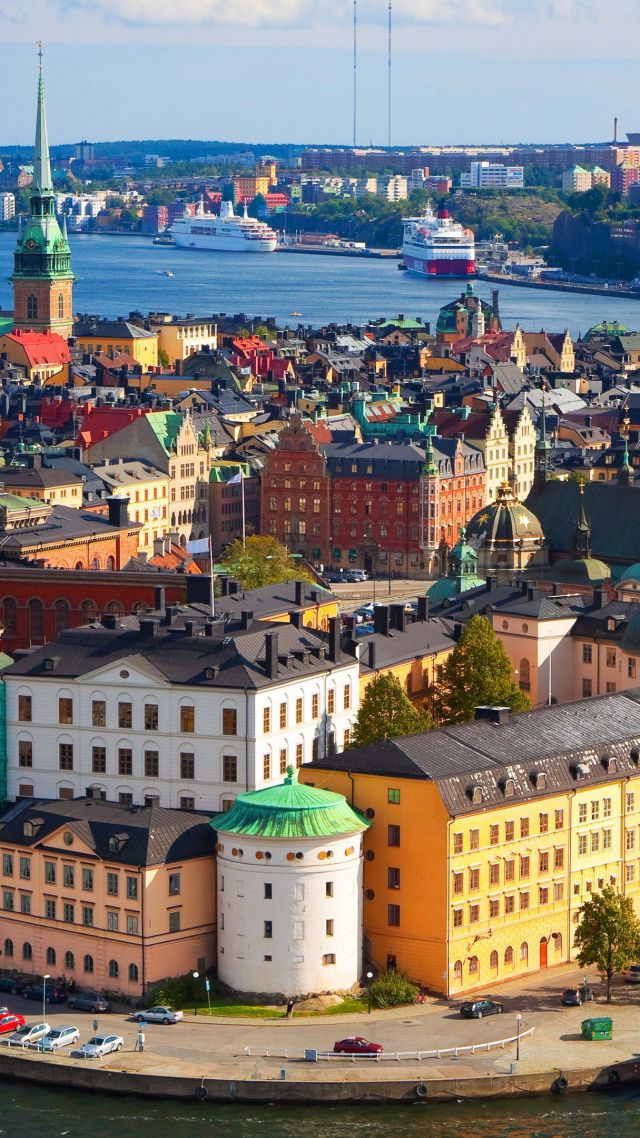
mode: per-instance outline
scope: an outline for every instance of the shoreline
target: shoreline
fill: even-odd
[[[592,285],[558,281],[537,281],[519,278],[511,275],[486,272],[478,272],[476,275],[477,279],[493,284],[502,284],[545,291],[557,291],[570,293],[576,295],[596,295],[629,300],[640,300],[640,290],[607,288],[596,283]]]

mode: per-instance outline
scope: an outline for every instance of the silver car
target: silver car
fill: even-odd
[[[92,1058],[101,1057],[109,1053],[121,1051],[125,1042],[122,1037],[115,1035],[107,1035],[105,1036],[93,1036],[80,1048],[79,1055],[84,1058]]]
[[[26,1047],[37,1043],[52,1031],[48,1023],[43,1022],[38,1024],[26,1024],[18,1029],[8,1037],[8,1043],[12,1046],[19,1046]]]
[[[62,1026],[57,1028],[52,1029],[42,1040],[41,1046],[43,1051],[55,1051],[63,1047],[69,1046],[78,1042],[80,1037],[80,1033],[78,1028],[74,1026]]]
[[[135,1018],[137,1022],[157,1022],[165,1024],[170,1024],[179,1022],[183,1020],[183,1012],[174,1010],[167,1006],[153,1006],[144,1012],[136,1013]]]

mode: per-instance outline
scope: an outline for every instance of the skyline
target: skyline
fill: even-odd
[[[352,0],[248,0],[228,18],[223,0],[180,0],[180,23],[170,20],[176,6],[162,0],[55,0],[35,0],[27,13],[16,0],[6,0],[0,12],[0,30],[8,50],[0,87],[5,106],[12,106],[11,130],[3,129],[3,145],[29,145],[37,67],[36,40],[43,38],[52,143],[70,143],[83,136],[96,141],[141,138],[194,138],[227,141],[351,145],[353,116]],[[640,14],[632,0],[620,0],[615,24],[590,0],[532,0],[525,13],[515,0],[394,0],[393,11],[392,145],[604,140],[612,136],[614,114],[619,118],[619,137],[638,128],[633,61]],[[387,144],[387,0],[358,0],[358,145]]]

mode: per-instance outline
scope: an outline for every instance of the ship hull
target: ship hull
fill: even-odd
[[[407,270],[418,275],[429,277],[439,276],[460,278],[470,276],[475,273],[475,260],[471,258],[453,258],[440,257],[431,259],[420,257],[404,252],[403,257]]]
[[[277,239],[248,239],[222,236],[218,237],[187,234],[181,234],[174,231],[173,236],[176,247],[216,252],[259,253],[273,253],[277,245]]]

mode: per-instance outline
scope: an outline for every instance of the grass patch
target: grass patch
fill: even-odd
[[[284,1006],[280,1007],[256,1005],[250,1005],[234,1002],[230,999],[218,997],[212,999],[210,1014],[208,1004],[200,1002],[190,1005],[186,1004],[182,1007],[186,1014],[192,1013],[197,1007],[197,1014],[204,1016],[234,1016],[254,1018],[284,1018],[286,1011]],[[294,1018],[332,1016],[367,1012],[368,1005],[367,1000],[355,997],[349,997],[339,1004],[319,1011],[298,1010],[294,1009]]]

